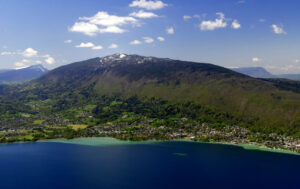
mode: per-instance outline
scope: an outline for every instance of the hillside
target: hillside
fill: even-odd
[[[216,128],[222,128],[227,125],[231,129],[236,126],[249,129],[254,132],[267,133],[284,133],[298,138],[300,133],[300,84],[289,80],[271,79],[256,79],[213,64],[197,63],[184,61],[134,55],[116,54],[111,56],[96,58],[63,66],[53,70],[37,79],[25,84],[14,86],[0,86],[0,101],[1,105],[0,116],[3,121],[2,125],[7,127],[23,125],[20,129],[29,128],[39,125],[47,126],[52,125],[89,125],[89,128],[97,127],[103,124],[107,126],[112,124],[111,129],[120,129],[120,124],[135,124],[134,128],[139,128],[147,123],[153,125],[152,129],[158,126],[177,126],[172,129],[184,127],[177,124],[183,119],[191,120],[190,124],[201,125],[209,124]],[[144,133],[154,133],[143,127],[138,136],[143,139]],[[166,135],[159,134],[145,139]],[[202,127],[196,126],[192,129],[203,129]],[[249,134],[244,133],[245,137],[253,136]],[[191,132],[189,125],[187,132]]]
[[[136,95],[140,97],[152,97],[164,99],[173,102],[182,102],[190,101],[213,107],[248,120],[255,120],[258,125],[265,127],[294,128],[299,126],[299,120],[300,110],[299,106],[300,94],[297,92],[278,87],[274,81],[257,79],[243,75],[222,67],[209,64],[198,63],[133,55],[117,55],[92,59],[63,66],[52,71],[31,83],[40,94],[51,98],[55,98],[59,97],[64,98],[65,92],[69,94],[73,92],[80,93],[84,91],[88,93],[98,96],[104,95],[113,96],[119,95],[127,98]]]
[[[41,65],[36,65],[32,66],[25,68],[13,70],[0,70],[0,83],[20,83],[32,80],[37,78],[48,72],[48,70]]]

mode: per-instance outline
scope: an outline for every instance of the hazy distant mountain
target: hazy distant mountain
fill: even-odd
[[[253,77],[258,78],[272,78],[277,77],[268,72],[265,68],[261,67],[245,67],[243,68],[235,68],[231,70],[233,70],[240,73]]]
[[[48,72],[48,70],[40,64],[38,65],[34,65],[26,68],[13,70],[0,70],[0,83],[20,83],[32,80],[33,79],[35,79],[43,75]]]
[[[2,69],[1,68],[0,73],[8,72],[6,71],[11,71],[13,69]]]
[[[293,80],[300,81],[300,74],[284,74],[274,75],[268,72],[265,68],[261,67],[245,67],[243,68],[235,68],[231,69],[233,70],[240,73],[256,78],[280,78]]]
[[[276,77],[280,78],[284,78],[294,80],[300,81],[300,74],[284,74],[280,75],[276,75]]]

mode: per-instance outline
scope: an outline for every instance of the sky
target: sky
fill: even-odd
[[[146,0],[0,0],[0,69],[17,69],[36,64],[41,64],[50,69],[74,62],[118,53],[135,54],[209,63],[231,68],[240,67],[264,67],[273,74],[292,73],[300,73],[300,1],[294,0]]]

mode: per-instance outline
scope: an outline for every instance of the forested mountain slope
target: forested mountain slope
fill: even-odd
[[[124,101],[132,97],[140,99],[158,99],[163,100],[168,104],[172,104],[193,103],[214,111],[214,117],[227,115],[229,119],[236,119],[234,123],[257,129],[284,132],[298,132],[300,127],[300,102],[299,83],[290,84],[286,82],[279,83],[277,80],[258,79],[250,77],[216,65],[175,60],[151,57],[146,57],[135,55],[117,54],[101,58],[96,58],[63,66],[53,70],[41,77],[31,82],[4,90],[0,89],[2,102],[13,100],[14,102],[19,101],[30,107],[29,110],[36,113],[32,107],[33,102],[39,105],[43,104],[43,111],[49,108],[48,112],[62,111],[91,103],[96,104],[101,104],[104,97],[107,98],[112,98]]]

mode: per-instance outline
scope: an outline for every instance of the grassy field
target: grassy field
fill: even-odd
[[[33,123],[33,124],[40,125],[46,120],[35,120]]]
[[[84,129],[87,128],[87,125],[82,125],[84,124],[80,125],[82,124],[76,124],[72,125],[68,125],[74,130]]]

